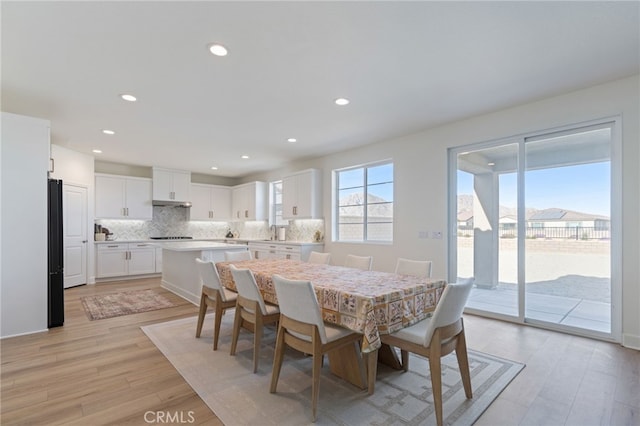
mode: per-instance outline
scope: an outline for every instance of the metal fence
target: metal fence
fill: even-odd
[[[533,239],[562,239],[585,240],[606,240],[610,239],[610,230],[601,228],[576,226],[577,227],[526,227],[526,238]],[[501,225],[499,228],[499,238],[517,238],[517,228],[510,226],[506,227]],[[473,227],[467,226],[458,226],[458,234],[462,236],[473,236]]]

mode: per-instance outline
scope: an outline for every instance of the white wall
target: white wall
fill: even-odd
[[[51,156],[54,160],[54,170],[49,176],[54,179],[62,179],[64,184],[72,184],[87,188],[87,234],[88,238],[87,251],[87,262],[86,269],[88,274],[87,283],[95,283],[95,244],[93,244],[94,227],[95,193],[94,162],[94,157],[71,150],[58,145],[51,144]]]
[[[622,245],[622,286],[623,298],[622,341],[626,346],[640,348],[640,267],[638,261],[640,254],[640,199],[637,188],[640,183],[639,111],[640,75],[631,77],[559,96],[452,123],[404,137],[378,143],[313,160],[292,164],[285,170],[253,175],[244,180],[275,180],[288,172],[313,167],[323,170],[323,205],[326,228],[325,250],[332,253],[332,263],[341,264],[348,253],[374,255],[373,270],[392,271],[397,257],[426,258],[434,261],[433,276],[447,276],[447,152],[448,148],[486,141],[618,115],[622,115],[622,165],[623,171],[622,194],[622,225],[624,230]],[[386,245],[340,243],[331,241],[331,170],[388,158],[393,158],[395,171],[394,216],[394,242]],[[443,240],[418,239],[418,231],[443,231]]]
[[[3,112],[1,122],[1,219],[0,234],[1,244],[0,257],[1,271],[0,292],[1,296],[0,305],[1,309],[0,338],[47,330],[47,293],[48,277],[47,254],[47,173],[49,162],[49,121],[11,114]]]

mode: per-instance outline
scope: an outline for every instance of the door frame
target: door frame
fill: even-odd
[[[562,126],[529,132],[512,136],[453,147],[448,149],[448,220],[449,226],[447,262],[448,282],[455,282],[457,278],[457,161],[458,155],[469,150],[479,150],[516,142],[519,144],[519,158],[524,159],[525,139],[546,134],[567,131],[574,129],[611,123],[610,159],[611,169],[611,209],[611,272],[611,332],[607,333],[533,320],[525,318],[525,265],[524,239],[518,238],[518,316],[509,316],[481,310],[466,308],[465,312],[521,324],[620,343],[622,338],[622,135],[622,116],[611,116]],[[525,200],[524,187],[524,161],[518,160],[518,199],[517,203],[519,219],[523,217]],[[520,219],[519,227],[524,226]]]

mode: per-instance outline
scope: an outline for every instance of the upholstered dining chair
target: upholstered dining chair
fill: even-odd
[[[437,424],[443,425],[441,358],[455,350],[460,370],[465,394],[468,399],[472,398],[472,391],[465,335],[462,314],[473,284],[473,277],[455,284],[448,284],[443,292],[432,317],[421,321],[412,326],[401,329],[391,334],[381,335],[382,343],[401,348],[402,367],[404,371],[408,371],[409,363],[409,351],[428,358],[430,371]]]
[[[224,252],[225,260],[225,261],[229,262],[233,261],[237,261],[252,260],[252,255],[251,251],[247,250],[248,251],[242,251]]]
[[[364,270],[371,270],[372,266],[372,256],[359,256],[350,254],[346,256],[345,265],[347,267],[359,269]]]
[[[238,292],[234,321],[230,354],[235,356],[240,330],[245,324],[249,324],[253,327],[254,335],[253,372],[257,372],[259,363],[260,349],[264,325],[277,323],[279,319],[280,313],[278,306],[265,303],[257,285],[255,278],[251,270],[247,269],[237,269],[234,264],[229,266]]]
[[[397,274],[410,275],[420,277],[432,277],[432,261],[426,261],[412,260],[398,257],[395,272]]]
[[[329,254],[331,253],[325,253],[321,252],[311,251],[310,253],[307,261],[310,263],[321,264],[329,264],[331,255]]]
[[[281,312],[276,343],[270,390],[271,393],[275,393],[284,357],[285,347],[288,346],[301,352],[312,355],[312,415],[314,423],[317,416],[317,406],[319,393],[320,373],[323,355],[331,351],[362,340],[362,335],[342,327],[324,323],[318,302],[314,291],[311,282],[307,281],[290,280],[274,274],[272,278],[274,284]]]
[[[217,350],[222,316],[228,308],[232,308],[236,306],[237,293],[234,292],[222,286],[217,270],[214,263],[210,261],[204,261],[199,258],[195,258],[196,266],[202,282],[202,287],[198,318],[196,332],[196,338],[200,337],[206,312],[208,307],[212,307],[215,312],[214,323],[213,346],[213,350]]]

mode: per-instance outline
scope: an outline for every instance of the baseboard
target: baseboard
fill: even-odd
[[[162,275],[158,273],[151,274],[134,275],[120,276],[108,277],[100,278],[96,278],[94,283],[100,283],[111,282],[131,280],[147,278],[159,277]]]
[[[10,335],[0,337],[0,340],[2,340],[10,338],[24,336],[38,333],[47,332],[50,330],[48,329],[45,329],[41,330],[31,331],[27,332]]]
[[[188,301],[192,303],[197,306],[199,306],[200,300],[200,295],[196,295],[191,293],[164,280],[161,280],[161,287],[166,289]]]
[[[640,336],[636,335],[628,334],[623,334],[622,339],[622,344],[623,346],[631,349],[640,350]]]

